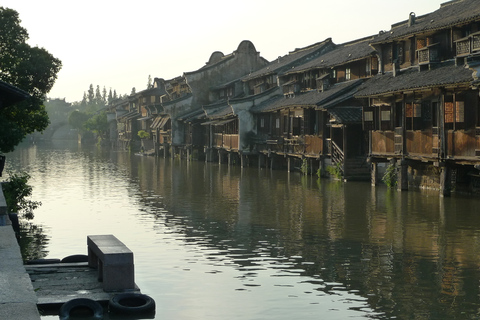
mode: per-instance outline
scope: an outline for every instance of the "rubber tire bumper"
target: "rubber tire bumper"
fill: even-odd
[[[88,262],[88,257],[87,255],[77,254],[78,255],[74,255],[68,256],[64,258],[59,262],[63,263],[73,263]]]
[[[78,299],[73,299],[67,302],[62,305],[59,311],[59,316],[60,320],[65,320],[70,319],[71,313],[74,309],[88,309],[94,314],[89,318],[94,319],[103,319],[103,307],[97,302],[91,299],[83,298],[76,298]]]
[[[138,293],[122,293],[114,296],[110,299],[109,304],[109,312],[118,314],[127,315],[147,314],[155,312],[155,301],[150,297],[144,294]]]

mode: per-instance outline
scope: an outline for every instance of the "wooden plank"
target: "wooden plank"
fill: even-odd
[[[97,280],[97,271],[91,268],[85,263],[76,263],[74,264],[31,265],[25,266],[26,270],[30,276],[34,290],[37,296],[39,306],[60,305],[70,300],[77,298],[88,298],[100,302],[105,302],[109,300],[115,292],[111,293],[104,292],[102,283]]]

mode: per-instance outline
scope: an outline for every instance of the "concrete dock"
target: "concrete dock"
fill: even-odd
[[[14,233],[12,226],[8,224],[0,227],[0,319],[19,320],[40,320],[40,316],[37,307],[37,297],[35,293],[29,276],[23,264],[19,246]]]

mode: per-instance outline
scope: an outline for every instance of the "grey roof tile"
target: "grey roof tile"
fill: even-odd
[[[368,57],[375,53],[375,49],[370,46],[370,42],[375,38],[372,36],[335,46],[336,48],[324,54],[309,62],[298,67],[291,71],[287,71],[286,74],[299,72],[312,69],[329,68]]]
[[[421,16],[415,17],[415,21],[413,25],[409,26],[408,19],[393,25],[390,31],[381,34],[371,43],[378,43],[390,41],[419,33],[442,29],[480,19],[480,0],[455,0],[443,3],[439,9],[431,13]]]
[[[363,80],[353,80],[336,84],[327,90],[322,92],[314,90],[298,95],[292,98],[285,98],[281,96],[276,96],[279,98],[272,99],[271,103],[266,103],[256,106],[251,109],[252,112],[269,112],[291,107],[304,107],[308,106],[317,107],[332,100],[344,95],[350,95],[352,98],[356,90],[357,86],[361,84]]]
[[[395,78],[391,72],[377,75],[371,78],[361,85],[355,97],[364,97],[381,94],[423,88],[427,88],[464,83],[469,83],[473,81],[472,70],[462,66],[456,66],[451,62],[446,62],[431,70],[423,71],[419,72],[417,67],[413,67],[408,69],[402,70]]]
[[[304,48],[296,49],[288,54],[281,57],[279,57],[268,64],[264,67],[244,77],[242,81],[246,81],[269,74],[276,74],[281,73],[290,68],[300,65],[310,58],[313,58],[331,49],[333,45],[331,38],[325,40],[314,44]]]

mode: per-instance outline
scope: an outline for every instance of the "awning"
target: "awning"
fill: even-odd
[[[283,84],[281,85],[284,86],[285,86],[297,83],[299,81],[295,80],[292,80],[287,82]]]
[[[157,130],[158,129],[163,129],[163,128],[166,124],[170,118],[170,116],[166,115],[168,116],[160,116],[155,119],[151,126],[151,129]]]
[[[203,125],[210,125],[217,126],[224,125],[231,122],[235,121],[238,118],[232,118],[228,119],[220,119],[209,121],[200,124]]]
[[[131,111],[117,117],[118,120],[129,119],[135,118],[136,117],[140,117],[140,114],[136,111]]]

